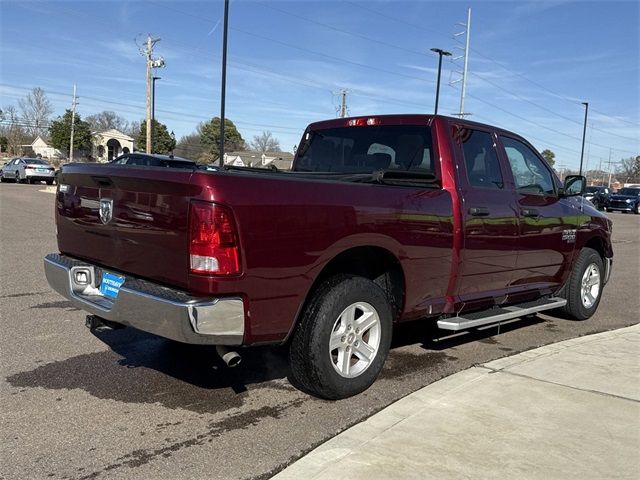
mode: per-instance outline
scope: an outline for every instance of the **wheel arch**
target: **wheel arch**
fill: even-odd
[[[350,274],[364,277],[374,282],[385,292],[394,313],[394,322],[402,311],[405,297],[405,274],[399,259],[389,250],[383,247],[372,245],[361,245],[363,246],[352,247],[342,251],[326,263],[309,288],[292,325],[283,343],[288,342],[302,315],[313,292],[327,279],[339,274]]]

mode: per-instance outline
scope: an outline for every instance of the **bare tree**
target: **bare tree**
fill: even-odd
[[[257,135],[253,137],[253,140],[250,145],[253,150],[263,153],[271,151],[274,152],[279,152],[280,148],[279,141],[274,137],[270,131],[263,131],[262,135]]]
[[[87,116],[85,120],[90,126],[92,131],[102,131],[112,129],[118,130],[124,133],[129,129],[129,122],[115,112],[111,111],[103,111],[99,113]]]
[[[142,122],[138,121],[133,121],[128,123],[128,127],[126,127],[123,131],[123,132],[133,138],[137,137],[140,131]]]
[[[12,105],[3,107],[0,122],[0,134],[7,139],[7,151],[11,154],[16,155],[21,154],[22,149],[22,145],[26,143],[26,132],[22,122],[18,114],[16,107]]]
[[[621,160],[616,172],[616,173],[621,181],[622,179],[624,183],[633,183],[640,182],[640,155],[636,156],[627,158]]]
[[[31,136],[42,135],[46,134],[48,128],[49,118],[53,111],[52,105],[47,98],[43,89],[36,87],[25,98],[18,101],[22,116],[26,132]]]

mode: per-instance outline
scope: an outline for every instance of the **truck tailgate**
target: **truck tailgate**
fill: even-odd
[[[56,203],[59,252],[133,275],[180,287],[186,288],[189,268],[187,237],[188,233],[188,216],[190,199],[201,194],[203,187],[189,183],[194,171],[179,169],[106,165],[66,165],[60,175]]]

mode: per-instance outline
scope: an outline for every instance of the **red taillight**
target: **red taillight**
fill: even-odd
[[[28,169],[35,169],[36,167],[29,165],[27,165],[23,168]]]
[[[193,201],[190,205],[189,224],[189,243],[190,271],[193,273],[219,275],[231,275],[240,273],[240,264],[239,247],[237,233],[231,210],[226,207],[211,203]]]

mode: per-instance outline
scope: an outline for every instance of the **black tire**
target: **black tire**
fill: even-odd
[[[640,202],[638,203],[637,203],[635,208],[634,211],[635,214],[640,214]]]
[[[26,178],[26,182],[31,185],[35,183],[33,178],[29,177],[30,178]]]
[[[15,178],[15,183],[17,183],[17,184],[21,183],[20,174],[19,176],[19,171],[16,171]]]
[[[597,309],[602,295],[604,278],[605,273],[603,261],[598,252],[590,248],[583,248],[580,252],[572,271],[566,284],[563,288],[562,296],[567,300],[567,304],[562,308],[562,312],[567,316],[575,320],[585,320],[591,317]],[[595,267],[599,276],[599,281],[597,294],[593,296],[593,301],[589,302],[589,298],[583,299],[582,291],[585,274],[590,267]],[[591,288],[591,295],[595,291]]]
[[[51,184],[52,186],[54,181],[53,179],[49,180],[50,179],[46,180],[46,184],[50,186]]]
[[[389,350],[392,334],[393,313],[385,292],[373,282],[365,278],[351,275],[337,275],[324,282],[313,293],[305,308],[292,336],[289,352],[292,382],[296,386],[309,393],[325,399],[335,400],[350,397],[362,392],[371,386],[381,371]],[[345,341],[346,335],[342,337],[345,346],[349,346],[348,362],[356,372],[366,364],[363,371],[348,379],[337,371],[334,362],[339,362],[330,350],[329,343],[332,336],[341,335],[338,330],[334,330],[342,314],[356,305],[371,307],[378,318],[377,336],[372,333],[376,327],[366,330],[367,339],[363,336],[360,340],[363,344],[374,343],[373,337],[379,338],[377,350],[368,363],[350,349],[358,347],[358,338],[354,327],[350,327],[349,338]],[[353,323],[357,325],[358,315]]]

